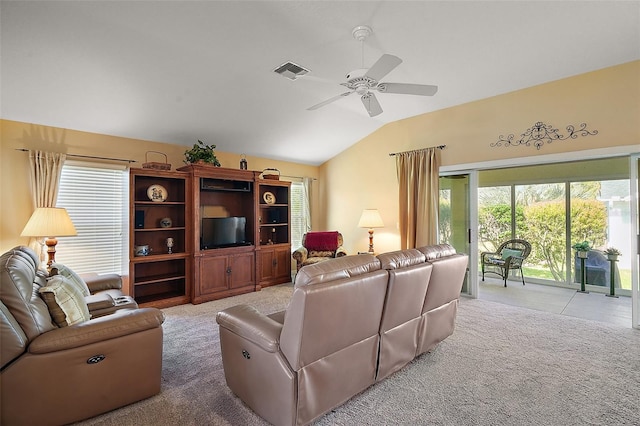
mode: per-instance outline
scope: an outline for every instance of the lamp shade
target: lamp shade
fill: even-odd
[[[21,236],[32,237],[51,237],[74,236],[78,234],[65,208],[36,208],[21,234]]]
[[[379,211],[376,209],[365,209],[362,213],[361,217],[358,224],[358,227],[365,228],[380,228],[385,226],[380,215]]]

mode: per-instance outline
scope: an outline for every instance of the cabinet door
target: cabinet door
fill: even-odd
[[[230,266],[228,260],[228,256],[218,256],[214,257],[203,257],[200,261],[200,282],[198,288],[195,290],[199,293],[195,296],[210,294],[226,290],[228,289],[228,278],[231,273]]]
[[[285,247],[276,249],[275,252],[274,278],[282,282],[287,282],[281,280],[285,279],[288,281],[291,277],[291,254],[290,245]]]
[[[268,281],[274,278],[275,270],[274,266],[277,262],[275,252],[275,250],[267,249],[262,249],[259,253],[260,282]]]
[[[229,269],[230,271],[229,276],[230,280],[229,285],[230,289],[248,286],[255,285],[254,269],[254,259],[255,257],[253,252],[249,252],[230,256],[229,257]]]

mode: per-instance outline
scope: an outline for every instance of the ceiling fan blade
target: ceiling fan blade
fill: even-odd
[[[432,85],[410,84],[398,83],[381,83],[377,86],[377,90],[382,93],[407,94],[414,95],[429,96],[433,96],[437,91],[439,87]]]
[[[383,54],[373,66],[365,73],[365,77],[368,77],[374,80],[378,81],[402,63],[401,59],[393,55]]]
[[[362,102],[371,118],[382,113],[383,111],[377,99],[373,93],[368,92],[364,94],[361,98]]]
[[[317,104],[306,109],[309,110],[315,110],[328,104],[338,100],[343,97],[345,97],[353,93],[353,91],[349,91],[333,97],[329,99]]]

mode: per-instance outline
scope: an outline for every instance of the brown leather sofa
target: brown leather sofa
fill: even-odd
[[[374,256],[367,254],[342,257],[302,268],[297,275],[291,300],[286,310],[267,316],[248,305],[238,305],[219,312],[216,319],[220,327],[220,341],[226,381],[231,390],[259,415],[274,425],[304,425],[312,422],[373,384],[397,371],[417,356],[432,349],[453,332],[459,297],[468,262],[466,255],[456,253],[450,245],[440,245],[421,249],[403,250]]]
[[[86,284],[95,293],[86,297],[87,306],[95,308],[89,320],[66,326],[57,325],[39,290],[47,284],[47,272],[38,268],[39,261],[35,253],[27,247],[17,247],[0,256],[0,337],[2,343],[0,353],[0,424],[5,425],[62,425],[85,419],[160,393],[164,315],[160,310],[152,308],[139,308],[132,299],[122,294],[119,276],[98,276],[86,277]]]

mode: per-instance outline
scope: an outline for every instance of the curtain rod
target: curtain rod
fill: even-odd
[[[85,155],[69,154],[65,154],[70,157],[83,158],[95,159],[104,160],[118,161],[122,162],[133,163],[137,162],[136,160],[122,159],[106,157],[90,156]],[[28,152],[29,150],[27,149],[15,149],[19,151]]]
[[[300,176],[293,176],[285,175],[281,175],[281,177],[291,178],[300,179],[304,179],[304,177]],[[315,181],[318,179],[316,178],[310,178]]]
[[[446,146],[447,145],[439,145],[437,146],[427,147],[414,150],[405,151],[401,152],[393,153],[389,153],[389,156],[395,156],[401,154],[413,152],[419,152],[425,150],[435,148],[443,150]]]

